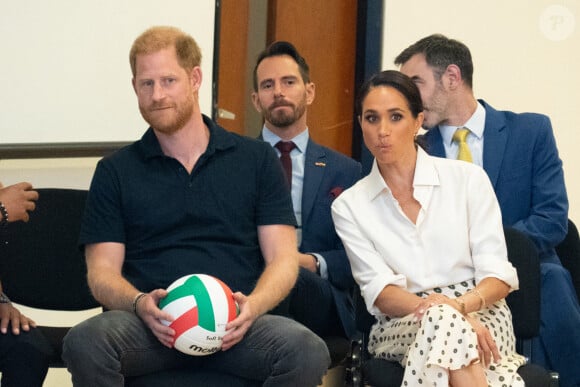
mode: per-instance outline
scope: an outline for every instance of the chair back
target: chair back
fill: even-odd
[[[512,313],[512,318],[515,336],[519,340],[531,339],[539,334],[540,320],[540,273],[539,254],[537,248],[530,238],[518,230],[511,228],[505,228],[504,230],[509,260],[516,269],[519,280],[519,290],[509,294],[506,299]]]
[[[94,308],[100,306],[92,296],[87,284],[84,254],[78,247],[79,230],[87,194],[87,190],[59,189],[37,189],[39,196],[35,211],[30,213],[30,219],[28,223],[18,222],[12,223],[4,230],[0,230],[0,276],[4,290],[14,302],[35,308],[54,310],[76,311]]]
[[[371,329],[373,324],[376,322],[376,318],[368,312],[365,301],[362,296],[360,291],[360,287],[357,285],[354,290],[354,298],[356,322],[357,331],[361,332],[368,335]]]
[[[568,231],[566,237],[560,244],[556,246],[556,251],[564,267],[570,272],[572,279],[578,298],[580,299],[580,239],[578,230],[573,221],[569,219],[568,222]]]

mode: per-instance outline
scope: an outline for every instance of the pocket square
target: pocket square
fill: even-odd
[[[338,186],[333,188],[332,188],[329,193],[329,195],[333,201],[335,199],[343,192],[344,189],[342,187]]]

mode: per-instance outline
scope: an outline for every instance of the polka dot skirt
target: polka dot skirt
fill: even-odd
[[[373,356],[399,362],[405,369],[404,378],[402,386],[449,386],[448,370],[455,370],[467,366],[479,358],[477,336],[468,321],[454,308],[444,303],[429,308],[420,321],[416,321],[413,314],[400,318],[392,318],[381,316],[371,330],[368,349]],[[501,356],[500,363],[492,363],[485,371],[489,386],[508,387],[524,386],[524,382],[517,373],[517,369],[525,363],[525,358],[515,352],[515,341],[510,311],[504,299],[485,307],[481,310],[470,314],[487,327],[495,341]],[[457,297],[474,287],[474,283],[470,281],[418,294],[422,298],[433,292],[441,293],[451,298]]]

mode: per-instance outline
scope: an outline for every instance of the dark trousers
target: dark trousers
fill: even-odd
[[[300,268],[298,279],[289,296],[289,313],[290,317],[306,326],[320,337],[335,336],[347,337],[338,314],[331,287],[329,281],[306,269]]]
[[[49,359],[52,350],[49,343],[39,330],[34,328],[27,332],[23,331],[18,335],[14,335],[9,324],[8,331],[5,335],[0,333],[0,371],[2,374],[1,387],[41,387],[48,371]]]
[[[578,355],[580,351],[580,307],[569,272],[559,264],[547,262],[540,265],[542,278],[541,285],[541,324],[539,337],[532,340],[532,362],[559,373],[560,381],[560,387],[575,387],[580,386],[580,367],[578,367]]]

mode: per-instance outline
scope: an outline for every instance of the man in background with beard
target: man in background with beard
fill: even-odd
[[[309,68],[305,60],[291,43],[280,41],[272,44],[259,55],[254,71],[254,91],[251,96],[255,107],[263,116],[265,123],[260,137],[275,148],[285,169],[291,193],[294,211],[296,217],[300,270],[298,280],[288,299],[290,316],[305,325],[320,336],[333,336],[352,337],[356,331],[352,298],[353,280],[349,263],[340,239],[336,233],[331,216],[330,207],[333,201],[341,192],[354,184],[361,176],[361,165],[349,157],[317,144],[310,139],[307,123],[307,106],[313,102],[315,95],[315,85],[310,79]]]

